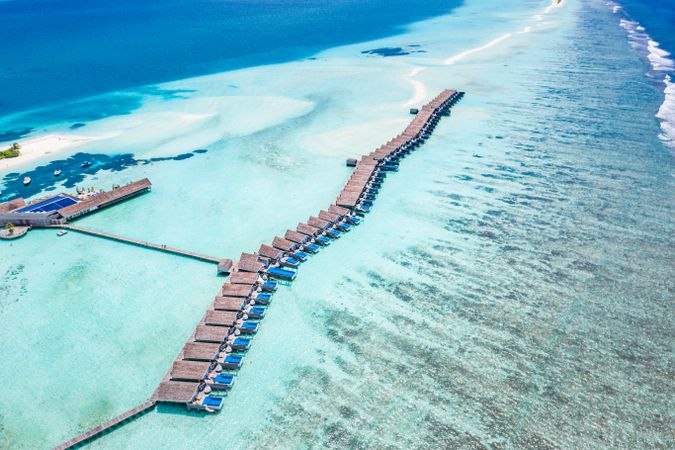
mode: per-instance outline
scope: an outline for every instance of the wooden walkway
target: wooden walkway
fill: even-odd
[[[166,253],[182,256],[205,262],[219,264],[223,259],[188,251],[162,245],[125,237],[104,232],[94,230],[73,225],[67,225],[62,225],[54,226],[54,228],[60,228],[68,230],[112,240],[159,251]]]
[[[289,230],[288,235],[305,244],[299,244],[277,237],[270,246],[263,245],[257,254],[243,254],[234,267],[234,273],[249,272],[256,275],[267,271],[260,262],[279,263],[307,243],[323,242],[323,246],[327,245],[326,241],[316,240],[327,236],[340,237],[334,233],[357,216],[362,216],[368,212],[386,172],[398,169],[398,161],[425,142],[442,116],[449,115],[449,110],[465,93],[446,89],[416,113],[415,117],[403,132],[376,150],[364,156],[357,162],[356,167],[334,204],[319,213],[319,217],[311,217],[307,223],[300,223],[296,231]],[[55,450],[63,450],[77,446],[92,440],[118,425],[154,407],[156,403],[176,401],[161,396],[159,387],[147,402],[55,448]],[[175,254],[209,262],[220,263],[220,259],[74,226],[65,225],[57,227]],[[258,281],[251,280],[248,297],[241,297],[232,286],[236,284],[239,288],[249,284],[239,285],[228,279],[207,312],[217,310],[216,303],[220,295],[235,299],[242,304],[240,313],[246,313],[248,301],[259,293],[256,289]],[[209,339],[216,339],[221,343],[216,345],[224,345],[237,328],[233,327],[206,326],[203,318],[185,345],[197,340],[197,334],[200,328],[218,329]],[[174,363],[180,363],[185,357],[185,347],[182,348]],[[162,381],[166,384],[171,378],[171,368]],[[185,405],[189,408],[195,402],[194,398]]]
[[[144,403],[104,423],[87,431],[76,437],[53,448],[53,450],[64,450],[77,447],[97,438],[121,424],[138,416],[148,412],[154,408],[156,404],[154,400],[149,400]]]

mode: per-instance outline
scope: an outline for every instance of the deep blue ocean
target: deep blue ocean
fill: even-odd
[[[462,1],[434,0],[415,1],[399,0],[261,0],[155,0],[147,1],[121,0],[113,2],[102,0],[10,0],[0,2],[0,28],[3,32],[0,48],[0,117],[9,113],[123,89],[247,66],[279,62],[307,56],[321,49],[393,34],[399,27],[414,21],[448,12]]]
[[[652,37],[661,44],[661,47],[674,54],[675,50],[675,3],[671,0],[624,0],[619,2],[623,5],[627,13],[644,26]]]

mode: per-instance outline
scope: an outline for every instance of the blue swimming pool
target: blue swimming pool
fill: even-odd
[[[64,194],[60,194],[56,196],[39,202],[14,211],[20,213],[38,213],[54,211],[78,203],[78,201]]]

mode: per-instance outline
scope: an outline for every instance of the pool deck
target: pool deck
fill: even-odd
[[[211,377],[218,372],[222,356],[232,353],[233,342],[239,335],[242,324],[254,311],[256,299],[262,291],[261,284],[273,274],[270,270],[285,268],[283,263],[307,245],[318,243],[325,249],[329,239],[339,239],[339,229],[348,229],[359,221],[356,217],[365,215],[369,210],[379,186],[390,171],[397,170],[399,160],[416,149],[427,140],[442,116],[447,116],[451,107],[463,97],[464,93],[452,90],[445,90],[415,113],[415,117],[403,132],[379,148],[359,159],[351,176],[333,204],[297,227],[297,232],[290,230],[285,235],[302,242],[297,247],[285,239],[276,237],[272,245],[263,244],[256,254],[242,253],[240,260],[232,265],[232,276],[225,282],[150,399],[137,407],[56,447],[60,450],[76,447],[97,438],[116,426],[153,408],[157,403],[184,404],[188,410],[209,411],[201,403],[207,394],[203,391]],[[166,247],[68,225],[63,228],[164,251]],[[216,258],[170,249],[171,252],[212,262],[222,262]],[[213,351],[212,361],[203,361],[205,355]],[[258,279],[248,274],[261,275]]]

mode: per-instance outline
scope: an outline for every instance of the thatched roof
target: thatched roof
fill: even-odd
[[[257,256],[250,254],[246,253],[242,253],[239,260],[237,264],[238,269],[242,271],[251,272],[261,272],[264,268],[264,264],[258,260]]]
[[[229,282],[233,284],[242,284],[251,285],[256,283],[259,277],[258,273],[250,272],[233,272],[229,278]]]
[[[173,381],[194,381],[199,382],[206,376],[210,367],[210,362],[182,361],[175,361],[170,371],[170,379]]]
[[[222,326],[230,327],[234,326],[237,320],[238,312],[228,312],[222,311],[208,310],[205,314],[203,322],[207,325]]]
[[[334,223],[340,220],[340,215],[323,210],[321,210],[318,217],[323,220],[325,220]]]
[[[238,312],[238,311],[242,310],[246,302],[246,298],[236,297],[228,297],[216,296],[213,303],[213,307],[215,310],[232,311]]]
[[[296,229],[299,232],[308,236],[315,236],[320,235],[321,231],[319,228],[303,223],[299,223]]]
[[[346,215],[350,212],[349,209],[338,206],[334,204],[332,204],[331,206],[330,204],[328,211],[331,212],[342,215]]]
[[[225,327],[217,326],[204,325],[200,325],[196,328],[194,340],[198,342],[205,342],[220,343],[224,341],[228,335],[229,329]]]
[[[120,199],[145,191],[151,187],[151,182],[146,178],[134,182],[114,189],[106,192],[100,193],[91,198],[66,207],[58,210],[59,214],[66,219],[82,212],[103,207]]]
[[[216,359],[220,350],[220,344],[215,343],[187,342],[183,348],[183,360],[210,361]]]
[[[269,245],[264,244],[259,247],[258,252],[260,256],[265,258],[274,259],[274,260],[279,259],[283,256],[281,251]]]
[[[284,236],[287,240],[297,243],[302,244],[309,242],[311,238],[308,236],[297,231],[289,230],[288,229]]]
[[[0,214],[6,213],[26,206],[25,200],[21,197],[2,203],[0,203]]]
[[[192,401],[196,394],[199,383],[193,382],[186,382],[168,381],[160,383],[160,384],[156,392],[156,398],[158,402],[175,403],[188,403]]]
[[[230,282],[223,283],[221,290],[221,295],[224,297],[248,297],[254,289],[254,286],[251,284],[234,284]]]
[[[278,237],[278,236],[274,238],[273,242],[273,246],[278,249],[284,251],[292,251],[298,248],[298,244],[284,238]]]
[[[310,216],[310,217],[307,222],[310,226],[313,226],[319,228],[323,230],[330,228],[330,223],[326,221],[314,216]]]

